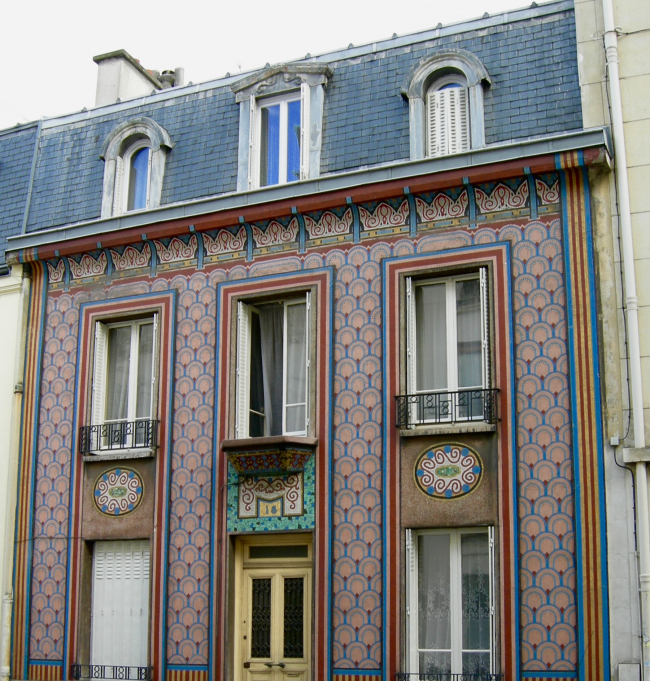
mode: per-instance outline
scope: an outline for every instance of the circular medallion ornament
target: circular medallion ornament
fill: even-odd
[[[135,510],[141,502],[143,497],[143,483],[139,474],[134,470],[123,468],[117,468],[106,471],[96,479],[94,487],[94,499],[97,509],[103,514],[114,517],[123,516]]]
[[[436,446],[426,451],[418,457],[415,466],[415,481],[419,488],[428,496],[439,499],[457,499],[473,491],[480,483],[483,471],[483,464],[478,453],[465,445],[454,443],[449,443]]]

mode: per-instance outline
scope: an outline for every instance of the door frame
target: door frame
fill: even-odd
[[[246,652],[242,628],[242,607],[245,602],[243,591],[245,584],[245,570],[253,570],[261,572],[265,570],[273,571],[282,568],[289,570],[310,569],[310,593],[307,600],[307,608],[305,614],[305,623],[308,628],[306,642],[309,651],[307,662],[310,678],[314,679],[313,661],[314,635],[313,621],[315,590],[314,544],[312,532],[300,532],[296,533],[275,533],[251,534],[234,536],[234,588],[233,621],[234,619],[232,654],[234,681],[243,681],[243,665]],[[250,558],[250,546],[289,545],[304,545],[307,544],[307,558]]]

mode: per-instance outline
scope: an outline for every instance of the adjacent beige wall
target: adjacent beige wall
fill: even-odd
[[[618,238],[618,221],[614,172],[592,171],[590,176],[591,200],[599,300],[600,363],[602,374],[608,553],[611,670],[612,678],[619,681],[619,664],[641,663],[638,569],[635,548],[632,474],[616,464],[623,462],[622,450],[611,446],[610,438],[619,436],[622,444],[633,446],[633,427],[628,428],[629,409],[621,263]],[[616,25],[622,30],[618,41],[620,80],[628,170],[638,303],[646,438],[650,437],[650,2],[646,0],[613,0]],[[610,124],[603,29],[602,0],[575,0],[579,71],[583,110],[583,124],[586,129]]]

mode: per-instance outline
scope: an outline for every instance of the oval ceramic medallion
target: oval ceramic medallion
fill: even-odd
[[[441,499],[454,499],[464,496],[472,491],[479,485],[483,471],[483,466],[479,453],[465,445],[454,443],[447,443],[429,449],[419,456],[415,465],[415,481],[419,488],[430,497]]]
[[[134,470],[123,468],[117,468],[106,471],[96,479],[94,487],[94,499],[97,509],[103,514],[114,517],[122,516],[132,512],[139,506],[143,497],[143,483],[139,474]]]

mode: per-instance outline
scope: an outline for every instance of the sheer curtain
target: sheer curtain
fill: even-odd
[[[264,400],[267,435],[282,435],[283,373],[283,325],[284,309],[282,305],[268,305],[259,308],[261,334],[262,368],[264,388]]]
[[[108,341],[108,360],[106,406],[106,421],[126,420],[128,413],[128,398],[130,363],[131,333],[131,326],[109,328]]]

